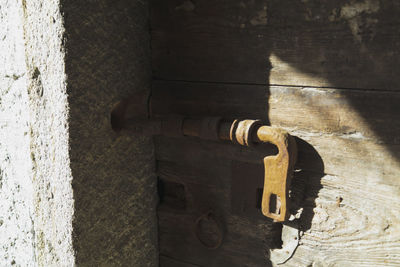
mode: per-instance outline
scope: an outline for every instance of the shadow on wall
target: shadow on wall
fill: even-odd
[[[348,132],[348,134],[357,134],[361,137],[372,138],[384,144],[387,150],[395,157],[400,160],[399,145],[400,124],[396,118],[400,115],[400,109],[398,104],[400,83],[398,65],[400,61],[400,19],[398,15],[400,11],[400,3],[396,1],[367,0],[359,1],[348,1],[344,0],[336,1],[286,1],[268,0],[268,23],[273,30],[268,34],[273,42],[271,51],[274,59],[285,63],[302,75],[280,77],[270,79],[271,84],[277,83],[278,79],[283,83],[289,85],[301,85],[313,87],[320,87],[339,88],[351,107],[360,115],[359,121],[363,122],[369,129],[361,133]],[[350,121],[339,122],[340,130],[346,133],[346,123],[354,123]]]
[[[125,0],[117,1],[106,0],[102,1],[61,1],[61,8],[65,23],[66,70],[69,107],[70,155],[75,205],[73,225],[73,241],[77,266],[158,266],[157,230],[156,217],[156,179],[154,173],[154,163],[152,143],[150,139],[120,136],[112,131],[110,121],[110,112],[114,104],[121,99],[137,91],[149,89],[151,72],[149,59],[148,6],[146,1],[131,1]]]

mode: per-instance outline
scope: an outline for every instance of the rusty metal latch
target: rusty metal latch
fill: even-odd
[[[148,99],[141,97],[136,97],[134,101],[122,101],[114,110],[112,116],[113,128],[117,130],[124,129],[136,134],[153,135],[162,135],[175,137],[184,136],[192,136],[207,140],[229,140],[234,143],[244,146],[255,146],[260,143],[271,143],[278,148],[278,154],[271,156],[265,156],[264,161],[265,172],[264,181],[264,185],[261,208],[263,214],[277,222],[282,222],[288,219],[289,214],[288,209],[289,200],[288,195],[289,188],[297,155],[297,147],[294,138],[289,133],[282,129],[274,127],[262,125],[259,120],[242,120],[226,121],[218,117],[211,117],[200,119],[196,119],[179,116],[170,116],[154,118],[148,105],[149,103]],[[127,105],[130,105],[131,110],[130,114],[141,114],[138,116],[126,116]]]

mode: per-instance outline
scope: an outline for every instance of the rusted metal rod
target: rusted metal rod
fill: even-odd
[[[264,215],[280,222],[286,220],[288,216],[288,192],[297,155],[297,150],[295,140],[285,131],[278,128],[262,125],[259,120],[243,120],[225,121],[218,117],[210,117],[201,119],[189,118],[185,118],[181,116],[167,116],[169,117],[145,120],[128,120],[124,125],[124,129],[136,134],[153,135],[164,135],[173,137],[186,136],[196,137],[207,140],[229,140],[234,143],[245,146],[252,146],[258,143],[271,143],[278,147],[278,154],[273,156],[264,157],[265,175],[262,202],[262,211]]]
[[[288,218],[288,193],[293,171],[294,164],[297,156],[297,148],[294,138],[285,131],[279,128],[262,125],[259,120],[241,120],[227,121],[219,117],[193,118],[177,116],[153,117],[151,110],[151,104],[149,96],[146,92],[142,92],[131,98],[120,102],[113,110],[111,117],[112,128],[117,131],[122,129],[131,133],[145,135],[162,135],[174,137],[190,136],[213,141],[223,140],[228,141],[245,146],[252,146],[258,143],[271,143],[278,147],[278,154],[271,156],[267,156],[263,158],[265,168],[264,185],[262,201],[262,211],[264,215],[276,221],[282,222]],[[133,114],[133,116],[127,116],[126,114]]]

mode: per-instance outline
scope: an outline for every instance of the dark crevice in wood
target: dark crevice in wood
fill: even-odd
[[[174,182],[159,178],[158,181],[158,185],[159,205],[161,206],[165,206],[171,209],[178,210],[185,210],[186,208],[186,202],[185,189],[184,185],[176,182]]]
[[[400,94],[400,91],[395,89],[373,88],[356,88],[346,87],[324,86],[306,85],[284,84],[279,84],[257,83],[235,82],[220,81],[202,80],[184,80],[168,79],[157,77],[153,77],[153,81],[156,82],[187,83],[194,84],[207,84],[214,85],[212,84],[233,85],[258,86],[267,86],[282,87],[305,88],[328,89],[348,91],[355,91],[375,93],[379,94],[384,93],[391,93]]]
[[[280,84],[268,84],[269,86],[282,87],[288,87],[303,88],[307,88],[326,89],[332,89],[336,90],[353,91],[369,92],[374,93],[393,93],[400,94],[400,90],[395,90],[379,88],[356,88],[344,87],[326,86],[322,86],[304,85],[300,85]]]
[[[213,84],[232,85],[236,85],[261,86],[266,86],[269,84],[265,83],[255,83],[237,82],[217,81],[213,81],[207,80],[209,81],[201,80],[183,80],[165,79],[157,77],[153,77],[153,81],[158,82],[178,82],[187,83],[206,84]]]

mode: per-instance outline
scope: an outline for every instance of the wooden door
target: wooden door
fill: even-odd
[[[153,0],[151,14],[154,110],[158,114],[178,114],[195,117],[220,116],[229,119],[241,118],[260,119],[265,123],[284,128],[296,136],[299,149],[298,161],[291,190],[292,212],[302,211],[297,224],[302,235],[300,245],[286,266],[309,266],[313,264],[333,263],[348,266],[371,263],[399,265],[399,242],[400,134],[399,52],[399,17],[394,15],[400,8],[396,1],[387,1],[384,5],[378,1],[367,1],[363,4],[325,1],[316,5],[313,1],[165,0]],[[263,178],[262,156],[274,152],[273,148],[249,149],[227,143],[204,141],[193,138],[177,138],[157,137],[155,141],[160,198],[159,213],[159,241],[161,266],[267,266],[272,264],[269,259],[269,249],[281,246],[280,226],[260,214],[259,204]],[[221,246],[215,249],[207,248],[195,234],[195,225],[199,218],[211,210],[219,223],[209,220],[203,238],[215,239],[220,225],[224,236]]]

